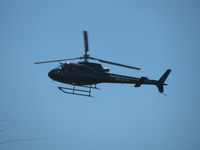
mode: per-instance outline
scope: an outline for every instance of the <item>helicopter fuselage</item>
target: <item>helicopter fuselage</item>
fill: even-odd
[[[96,63],[82,62],[78,62],[80,63],[67,63],[61,64],[61,66],[57,68],[51,70],[48,74],[49,77],[54,80],[62,83],[76,85],[80,86],[83,85],[90,85],[94,84],[95,85],[99,83],[117,83],[136,84],[154,84],[156,83],[155,80],[150,80],[147,78],[146,77],[138,78],[127,76],[116,74],[109,73],[105,71],[101,65]]]

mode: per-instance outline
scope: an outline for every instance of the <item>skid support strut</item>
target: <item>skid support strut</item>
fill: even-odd
[[[78,85],[79,89],[76,88],[77,85],[73,85],[73,88],[62,87],[58,87],[58,89],[67,94],[72,94],[81,96],[85,96],[92,97],[91,94],[91,89],[98,89],[95,84],[95,86],[90,85],[88,86],[79,86]]]

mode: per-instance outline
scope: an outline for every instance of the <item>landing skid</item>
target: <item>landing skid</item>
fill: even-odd
[[[91,95],[91,90],[94,89],[100,89],[95,86],[97,85],[92,86],[94,85],[84,86],[83,86],[73,85],[73,88],[62,87],[58,87],[58,89],[67,94],[72,94],[82,96],[94,97]],[[80,88],[78,90],[76,87],[77,86]],[[82,89],[80,89],[81,86]]]

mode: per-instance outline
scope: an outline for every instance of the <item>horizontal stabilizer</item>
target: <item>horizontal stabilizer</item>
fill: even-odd
[[[147,79],[149,78],[146,77],[141,77],[135,85],[135,87],[140,87],[142,85],[140,84],[144,84],[142,83]]]

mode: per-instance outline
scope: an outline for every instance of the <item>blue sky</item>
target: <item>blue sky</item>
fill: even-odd
[[[38,140],[15,142],[7,144],[0,144],[0,149],[4,150],[17,149],[41,150],[46,149],[52,150],[57,149],[62,150],[66,149],[75,150],[120,150],[124,149],[129,150],[166,150],[170,149],[195,150],[200,149],[200,112],[199,79],[200,73],[199,68],[200,28],[200,3],[196,0],[118,0],[105,0],[97,1],[87,0],[83,1],[77,0],[21,0],[17,1],[11,0],[0,0],[0,60],[1,66],[0,91],[0,130],[0,143],[9,140],[38,138]],[[67,95],[59,91],[56,87],[63,84],[51,81],[47,75],[48,71],[58,65],[57,63],[38,65],[32,64],[37,61],[83,56],[83,30],[87,30],[89,34],[90,55],[95,57],[126,64],[141,67],[141,72],[107,65],[102,66],[111,68],[111,72],[138,77],[147,76],[152,79],[159,79],[165,70],[169,68],[173,70],[167,81],[168,85],[165,89],[166,96],[159,94],[155,86],[143,86],[135,89],[133,85],[109,84],[100,84],[99,86],[102,90],[92,92],[95,98],[91,98]]]

